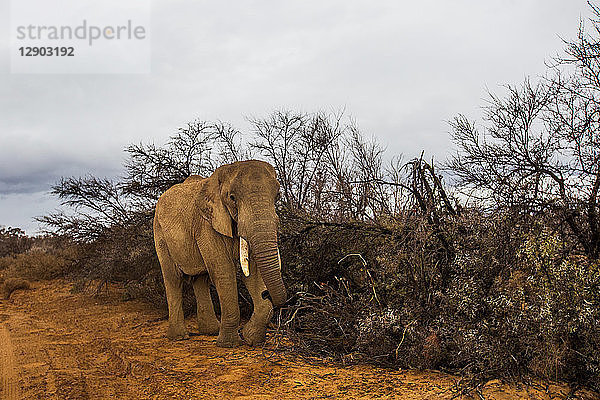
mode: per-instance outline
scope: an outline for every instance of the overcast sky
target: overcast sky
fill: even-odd
[[[562,50],[561,38],[575,38],[580,17],[588,16],[586,0],[434,0],[390,1],[342,0],[243,1],[236,2],[155,0],[152,4],[151,47],[152,51],[151,73],[135,75],[10,75],[7,37],[0,37],[0,225],[19,226],[34,234],[38,227],[32,218],[54,210],[58,203],[47,195],[48,187],[62,176],[92,175],[114,177],[120,173],[124,147],[130,142],[151,141],[161,144],[182,125],[196,118],[229,121],[243,131],[247,130],[246,116],[263,116],[278,108],[311,111],[344,109],[353,116],[364,133],[375,136],[393,154],[418,155],[422,149],[438,159],[444,159],[451,146],[447,121],[459,112],[477,118],[487,89],[498,91],[503,83],[520,83],[524,77],[544,74],[544,61]],[[0,0],[0,25],[8,27],[8,0]]]

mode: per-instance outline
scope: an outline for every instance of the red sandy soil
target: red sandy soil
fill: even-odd
[[[120,290],[113,288],[99,296],[71,293],[69,282],[59,280],[33,284],[31,290],[14,292],[10,300],[0,302],[0,398],[8,400],[21,399],[348,399],[450,399],[454,398],[499,399],[565,399],[570,391],[567,386],[555,384],[522,385],[518,387],[495,380],[487,383],[479,393],[472,392],[470,397],[461,397],[457,391],[458,377],[430,371],[394,371],[365,366],[343,367],[321,363],[310,363],[291,355],[277,359],[277,363],[267,360],[261,350],[244,346],[234,349],[216,348],[214,337],[193,336],[187,341],[171,342],[165,336],[167,322],[162,317],[161,312],[143,303],[135,301],[123,302]],[[588,399],[599,398],[593,394],[579,391],[573,398]],[[189,330],[193,331],[193,318],[189,323]]]

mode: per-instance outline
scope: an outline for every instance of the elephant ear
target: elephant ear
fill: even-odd
[[[219,183],[215,176],[213,176],[204,180],[200,193],[199,207],[202,217],[209,221],[214,229],[219,233],[225,236],[233,237],[232,225],[233,221],[229,213],[221,199],[221,192]]]

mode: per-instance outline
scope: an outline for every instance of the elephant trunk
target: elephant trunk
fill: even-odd
[[[254,220],[250,225],[248,240],[250,249],[272,301],[273,305],[277,307],[283,305],[287,299],[286,289],[283,282],[281,274],[281,264],[277,242],[277,233],[275,219]]]

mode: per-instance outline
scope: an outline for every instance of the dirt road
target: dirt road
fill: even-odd
[[[14,350],[12,344],[8,331],[4,326],[0,326],[0,378],[1,384],[0,389],[4,399],[9,400],[14,400],[19,398],[18,385],[18,378],[16,372],[16,367],[13,354]],[[0,317],[5,317],[5,315],[0,315]]]
[[[15,292],[9,301],[0,301],[0,399],[220,399],[362,399],[387,398],[410,399],[449,399],[456,395],[453,390],[457,381],[455,377],[434,372],[391,371],[364,366],[348,368],[314,365],[287,357],[275,364],[266,359],[260,350],[249,348],[221,349],[214,346],[214,337],[195,336],[184,342],[170,342],[165,338],[166,324],[159,312],[140,302],[123,302],[117,289],[98,297],[82,294],[71,294],[69,283],[62,281],[34,284],[32,290]],[[495,399],[529,398],[534,399],[564,398],[568,391],[566,387],[555,386],[518,389],[491,381],[483,391],[484,398]]]

